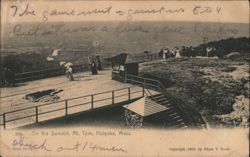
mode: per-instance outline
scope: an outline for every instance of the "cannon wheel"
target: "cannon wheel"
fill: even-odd
[[[125,114],[126,124],[129,128],[141,128],[142,126],[143,121],[143,117],[138,114],[133,112],[129,110],[125,110]]]

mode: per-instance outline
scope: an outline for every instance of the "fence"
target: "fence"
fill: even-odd
[[[125,74],[125,79],[124,77],[125,83],[128,83],[140,85],[143,87],[155,90],[159,92],[160,92],[164,91],[165,87],[159,80],[152,79],[138,76],[133,75]]]
[[[55,68],[50,68],[42,70],[28,72],[18,73],[15,74],[15,83],[19,83],[33,80],[46,78],[56,76],[65,74],[65,69],[62,67],[59,67]],[[87,64],[82,64],[78,65],[75,65],[73,66],[74,72],[79,72],[87,69],[89,65]]]
[[[58,67],[56,68],[50,68],[41,70],[26,72],[20,73],[16,73],[15,76],[15,83],[20,83],[33,80],[46,78],[56,76],[65,74],[65,69],[62,67]],[[134,60],[137,60],[143,62],[151,61],[155,60],[159,60],[159,56],[158,53],[151,53],[147,54],[131,54],[131,58],[132,56]],[[86,70],[89,68],[89,64],[78,64],[80,65],[75,65],[73,66],[74,72],[79,72],[85,70]]]
[[[2,124],[5,130],[7,128],[7,124],[13,127],[18,127],[43,121],[61,117],[81,112],[108,107],[115,105],[122,104],[136,100],[144,96],[144,88],[138,87],[128,87],[125,88],[89,95],[68,99],[55,102],[51,103],[43,104],[13,111],[7,112],[1,115],[2,120],[1,126]]]
[[[158,53],[145,53],[143,54],[133,54],[129,55],[131,56],[132,59],[133,57],[133,61],[142,62],[155,61],[163,58],[160,58]]]

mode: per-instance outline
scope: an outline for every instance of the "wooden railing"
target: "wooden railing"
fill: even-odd
[[[155,90],[159,92],[163,92],[165,89],[165,87],[159,80],[147,78],[133,75],[125,74],[125,79],[124,77],[125,83],[127,83],[141,85],[143,87]]]
[[[21,73],[16,73],[15,76],[15,83],[20,83],[28,81],[40,79],[56,76],[65,74],[65,69],[62,67],[58,67],[56,68],[49,68],[41,70],[25,72]],[[158,53],[149,53],[148,55],[144,54],[132,54],[130,55],[134,58],[133,59],[143,62],[158,60],[160,59]],[[76,72],[82,71],[88,69],[89,64],[81,64],[77,65],[74,65],[73,69],[75,73]]]
[[[131,58],[133,58],[133,61],[144,62],[151,61],[155,61],[163,58],[160,58],[158,53],[147,53],[149,54],[143,53],[144,54],[138,53],[140,54],[130,54]]]
[[[57,101],[52,103],[48,103],[21,109],[12,111],[6,112],[0,115],[2,119],[0,125],[3,125],[4,129],[6,129],[8,123],[14,123],[14,128],[16,124],[18,126],[17,122],[21,120],[29,120],[27,124],[18,124],[21,126],[28,125],[28,124],[37,123],[41,121],[48,120],[69,115],[81,112],[95,110],[93,109],[98,109],[106,107],[111,107],[111,106],[129,102],[136,100],[144,96],[144,88],[140,88],[130,87],[119,89],[116,90],[99,93],[63,100]],[[51,118],[50,116],[51,113],[53,113]]]
[[[50,68],[41,70],[26,72],[20,73],[16,73],[15,76],[15,83],[19,83],[34,80],[41,79],[50,77],[57,76],[65,74],[65,68],[63,67],[59,67],[55,68]],[[73,66],[74,72],[77,72],[82,71],[88,67],[90,65],[86,64],[81,64],[79,65],[75,65]]]

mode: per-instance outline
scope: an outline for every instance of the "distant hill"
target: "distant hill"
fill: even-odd
[[[75,64],[87,64],[84,58],[88,54],[99,54],[101,57],[108,56],[124,52],[129,53],[141,53],[145,51],[158,52],[163,48],[172,47],[192,46],[198,49],[202,48],[203,37],[207,38],[207,44],[212,44],[217,46],[222,44],[233,48],[238,47],[243,50],[249,49],[249,45],[246,45],[246,39],[249,39],[249,24],[231,23],[211,23],[189,22],[145,22],[140,22],[59,22],[37,23],[28,22],[26,23],[17,23],[5,24],[1,29],[3,30],[1,43],[2,45],[1,55],[3,67],[9,67],[16,73],[43,69],[48,68],[59,67],[59,61],[48,62],[46,59],[48,55],[50,55],[55,48],[59,48],[63,50],[63,56],[66,56],[66,60],[74,63]],[[236,38],[239,38],[237,43],[233,44],[229,42],[234,42]],[[228,53],[227,49],[222,48]],[[77,48],[77,52],[73,50]]]
[[[196,46],[202,43],[203,38],[206,37],[209,41],[216,41],[233,37],[235,38],[240,37],[249,37],[249,24],[231,23],[221,23],[187,22],[145,22],[140,22],[59,22],[37,23],[16,23],[6,24],[3,28],[2,48],[7,49],[11,49],[32,48],[35,50],[38,48],[52,48],[56,47],[71,48],[76,48],[86,50],[95,53],[118,53],[122,52],[135,53],[140,53],[146,50],[154,52],[158,52],[162,48],[179,46],[177,47],[186,46]]]
[[[193,47],[193,51],[187,53],[187,52],[181,55],[188,56],[188,55],[195,56],[207,56],[206,48],[214,48],[216,49],[212,51],[208,54],[211,56],[217,56],[220,58],[222,58],[227,55],[233,52],[236,52],[240,54],[239,58],[240,57],[248,57],[249,59],[250,51],[249,53],[250,47],[250,39],[249,37],[245,37],[235,38],[231,37],[227,39],[223,39],[216,41],[212,41],[207,43],[201,44],[195,47]]]
[[[204,45],[205,46],[215,47],[216,49],[220,50],[222,54],[226,55],[231,52],[237,52],[250,54],[249,49],[250,51],[250,38],[244,37],[240,37],[242,38],[232,38],[224,39],[217,41],[210,42]],[[202,44],[201,46],[203,46]]]

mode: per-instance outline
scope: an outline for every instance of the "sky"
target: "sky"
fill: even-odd
[[[91,1],[81,0],[75,1],[69,0],[59,1],[61,0],[47,1],[42,0],[20,1],[18,0],[14,1],[6,0],[2,2],[1,8],[1,23],[26,22],[47,22],[62,21],[66,22],[77,21],[188,21],[217,22],[242,23],[249,23],[249,2],[247,1],[196,1],[123,1]],[[98,10],[106,13],[101,14],[101,13],[96,14],[92,13]],[[61,15],[54,16],[55,11]],[[82,12],[91,14],[86,15],[80,14]],[[29,13],[24,13],[26,7]],[[74,15],[65,15],[65,13],[70,14]],[[31,15],[33,11],[35,15]],[[175,13],[168,13],[173,12]]]

